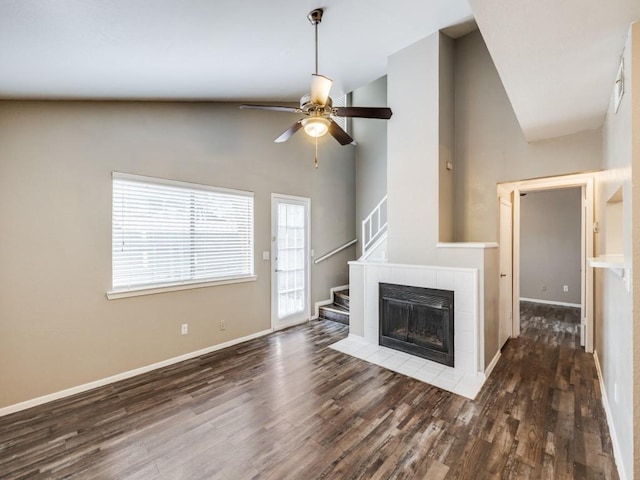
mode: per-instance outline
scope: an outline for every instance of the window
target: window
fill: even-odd
[[[112,272],[113,291],[108,298],[118,298],[117,293],[212,282],[254,279],[253,242],[253,193],[126,174],[113,173]]]
[[[350,94],[346,94],[339,97],[333,98],[333,107],[345,107],[350,106]],[[349,122],[347,117],[343,117],[331,116],[332,119],[344,130],[349,134],[350,127]]]

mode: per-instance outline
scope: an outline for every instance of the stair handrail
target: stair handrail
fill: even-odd
[[[368,250],[382,234],[386,230],[388,225],[386,212],[387,202],[387,194],[382,199],[365,219],[362,223],[362,234],[363,256]],[[384,219],[384,223],[382,223],[382,213],[383,207],[385,212]],[[376,220],[376,230],[373,229],[374,219]]]
[[[314,261],[315,265],[327,259],[345,249],[356,243],[357,243],[358,239],[353,239],[355,240],[350,241],[328,253],[319,258]]]

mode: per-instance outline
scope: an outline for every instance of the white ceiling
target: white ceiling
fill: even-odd
[[[312,8],[325,7],[325,17],[319,28],[320,48],[320,72],[335,80],[332,96],[350,91],[386,73],[387,56],[438,30],[470,19],[473,11],[525,134],[530,141],[599,127],[603,121],[630,21],[640,18],[640,0],[479,0],[279,0],[267,2],[256,0],[0,0],[0,98],[213,100],[234,101],[294,101],[307,92],[314,65],[313,28],[305,17]]]
[[[469,0],[475,17],[525,135],[529,141],[565,135],[602,126],[614,85],[616,76],[630,24],[635,20],[640,20],[640,0]]]
[[[314,30],[306,15],[314,8],[325,7],[324,19],[319,28],[320,55],[319,72],[334,80],[333,95],[350,91],[386,74],[387,56],[444,27],[471,16],[467,0],[270,0],[76,0],[54,1],[32,0],[0,0],[0,97],[11,98],[251,100],[296,100],[308,91],[314,67]]]

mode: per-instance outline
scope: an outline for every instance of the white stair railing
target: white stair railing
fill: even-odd
[[[362,223],[362,253],[365,254],[383,234],[387,229],[387,196],[385,196],[366,218]]]

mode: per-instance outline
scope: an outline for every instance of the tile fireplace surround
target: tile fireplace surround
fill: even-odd
[[[479,361],[482,329],[479,323],[479,306],[478,270],[473,268],[440,267],[358,262],[350,262],[351,320],[349,337],[333,345],[334,349],[469,398],[474,398],[484,382],[486,376],[480,370]],[[384,347],[379,345],[379,283],[386,283],[454,291],[454,367],[449,367],[418,357]]]

